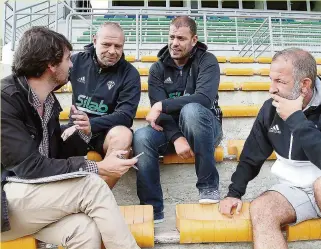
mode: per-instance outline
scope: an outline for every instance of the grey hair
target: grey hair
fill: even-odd
[[[305,78],[309,78],[312,82],[311,87],[313,89],[315,85],[315,81],[317,76],[317,67],[315,58],[308,52],[302,49],[298,48],[288,48],[278,52],[273,56],[272,61],[272,62],[276,60],[280,57],[284,58],[286,60],[291,60],[293,67],[293,77],[295,84],[299,85],[300,81]],[[299,86],[294,86],[297,87]]]
[[[103,28],[111,26],[112,27],[122,32],[122,33],[124,37],[124,32],[122,28],[119,23],[115,22],[106,22],[102,23],[96,32],[96,35],[97,37]]]

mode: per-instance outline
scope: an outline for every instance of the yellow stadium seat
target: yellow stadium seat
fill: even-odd
[[[232,82],[221,82],[219,85],[219,91],[234,91],[235,89],[236,88],[234,83]]]
[[[142,82],[141,85],[141,91],[144,92],[148,91],[148,82]]]
[[[254,105],[255,106],[238,105],[240,106],[235,105],[237,106],[221,106],[222,111],[223,113],[223,117],[253,117],[257,116],[260,106]],[[150,110],[150,107],[138,107],[135,118],[138,119],[145,119],[145,118]],[[60,115],[59,119],[63,121],[69,119],[69,115],[70,109],[68,108],[64,108],[64,109],[60,114]]]
[[[150,205],[133,205],[131,206],[120,206],[120,210],[124,217],[126,222],[128,225],[139,247],[143,248],[148,247],[154,247],[154,228],[153,207]]]
[[[269,68],[264,68],[260,69],[256,72],[262,76],[269,76],[270,70]]]
[[[254,63],[254,58],[252,57],[230,57],[229,60],[230,63]]]
[[[194,164],[195,162],[195,158],[193,157],[188,159],[184,159],[180,158],[177,154],[172,154],[168,155],[165,155],[163,158],[162,163],[166,165],[169,164]],[[222,162],[224,157],[224,151],[223,147],[219,146],[215,149],[215,151],[214,155],[216,162]]]
[[[244,146],[245,140],[229,140],[227,145],[228,149],[228,154],[231,155],[235,155],[238,162]],[[274,160],[276,159],[276,155],[274,151],[269,158],[266,160]]]
[[[289,241],[310,240],[320,240],[321,238],[321,219],[315,219],[313,220],[309,220],[298,224],[294,226],[286,226],[285,230],[286,232],[287,240]]]
[[[176,226],[180,233],[180,243],[198,243],[221,242],[247,242],[252,241],[252,230],[249,211],[249,203],[244,201],[240,214],[234,214],[232,218],[227,217],[221,214],[218,209],[218,204],[205,205],[197,204],[180,204],[176,206]]]
[[[226,63],[227,60],[225,56],[218,56],[216,57],[219,63]]]
[[[141,58],[141,62],[156,62],[158,61],[158,57],[156,56],[148,55],[143,56]]]
[[[37,249],[37,245],[36,241],[33,237],[29,236],[21,238],[11,241],[5,242],[1,242],[1,249]]]
[[[71,93],[72,91],[72,87],[70,83],[68,83],[66,84],[59,89],[54,92],[58,93]]]
[[[241,90],[244,91],[268,91],[270,87],[270,82],[243,82],[241,85]]]
[[[139,247],[143,248],[148,247],[154,247],[154,228],[153,207],[150,205],[134,205],[130,206],[120,206],[120,211],[124,218],[127,224]],[[36,241],[33,237],[30,236],[26,237],[7,242],[1,242],[1,249],[37,249],[37,245]],[[59,249],[63,249],[63,247],[59,247]]]
[[[223,71],[224,74],[228,76],[250,76],[254,75],[254,70],[250,68],[225,68]]]
[[[249,106],[242,105],[238,106],[221,106],[222,111],[223,113],[223,117],[256,117],[259,111],[260,107],[260,106],[255,105],[253,106]]]
[[[272,57],[260,57],[255,60],[259,63],[266,64],[270,64],[272,61]]]
[[[219,87],[219,91],[234,91],[235,89],[235,84],[232,82],[224,82],[220,83]],[[143,81],[141,85],[141,91],[143,92],[148,91],[148,83],[145,81]]]
[[[148,76],[149,74],[149,68],[138,68],[138,71],[141,76]]]
[[[126,61],[131,62],[135,62],[136,60],[135,56],[131,55],[127,55],[129,56],[125,56]]]
[[[321,65],[321,58],[316,58],[316,63],[319,65]]]
[[[138,119],[145,119],[145,118],[150,110],[150,107],[139,107],[137,110],[135,118]]]

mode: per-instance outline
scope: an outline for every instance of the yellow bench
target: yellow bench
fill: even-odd
[[[236,105],[234,106],[221,106],[221,109],[223,113],[223,117],[256,117],[258,113],[261,106],[255,105],[251,106],[241,105]],[[145,119],[147,115],[150,110],[150,107],[138,107],[135,118],[138,119]],[[64,108],[64,109],[60,114],[60,115],[59,119],[63,121],[65,120],[69,120],[70,108]]]
[[[180,243],[198,243],[221,242],[249,242],[253,240],[252,229],[249,210],[250,204],[249,202],[243,202],[242,210],[237,216],[235,213],[231,219],[221,214],[218,209],[218,204],[207,205],[193,204],[180,204],[176,206],[176,226],[180,234]],[[284,230],[286,231],[286,237],[288,241],[311,240],[321,240],[321,219],[315,219],[306,221],[294,226],[285,226]]]
[[[244,146],[245,140],[229,140],[227,145],[228,149],[228,155],[235,155],[237,160],[238,162],[241,154]],[[276,159],[276,155],[274,151],[267,160],[274,160]]]
[[[120,211],[124,217],[127,224],[138,245],[143,248],[148,247],[154,247],[154,230],[153,207],[150,205],[135,205],[131,206],[120,206]],[[1,249],[37,249],[37,243],[35,239],[31,236],[27,236],[13,241],[1,242]],[[61,249],[64,247],[59,247]]]
[[[270,82],[266,82],[254,81],[252,82],[243,82],[239,83],[229,82],[221,82],[219,85],[219,91],[235,91],[239,90],[246,91],[265,91],[269,90],[270,86]],[[59,89],[54,92],[56,93],[72,93],[72,87],[70,83],[68,83]],[[141,84],[141,91],[143,92],[147,92],[148,90],[148,84],[146,81],[142,81]]]

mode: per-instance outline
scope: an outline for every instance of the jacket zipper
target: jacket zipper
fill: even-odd
[[[290,145],[288,157],[289,157],[289,160],[291,160],[292,149],[293,139],[293,134],[291,133]]]

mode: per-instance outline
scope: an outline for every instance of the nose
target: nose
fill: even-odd
[[[176,38],[175,38],[172,43],[173,46],[178,46],[179,44],[179,40]]]
[[[276,85],[272,80],[271,83],[269,91],[270,94],[274,94],[278,93],[278,89]]]
[[[116,51],[114,46],[110,46],[108,50],[108,53],[112,55],[115,54]]]

